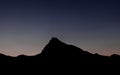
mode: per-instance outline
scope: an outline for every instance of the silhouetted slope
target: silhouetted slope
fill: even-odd
[[[83,53],[87,54],[85,53],[89,54],[91,53],[86,52],[81,49],[71,45],[66,44],[62,42],[56,38],[52,38],[50,41],[43,50],[41,54],[42,56],[43,54],[49,56],[49,55],[52,56],[60,56],[61,59],[61,56],[68,56],[72,55],[74,56],[81,55],[78,53],[85,54]]]
[[[106,59],[109,57],[107,57],[95,54],[92,54],[88,52],[74,46],[66,44],[62,42],[56,38],[52,38],[45,48],[44,49],[41,54],[42,57],[44,58],[46,59],[44,59],[47,64],[53,64],[55,65],[57,63],[61,63],[65,65],[71,65],[76,66],[80,65],[83,66],[80,64],[87,64],[85,65],[89,64],[93,65],[94,63],[94,65],[99,64],[104,64],[110,61]]]

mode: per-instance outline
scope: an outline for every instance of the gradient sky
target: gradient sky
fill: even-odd
[[[44,47],[52,37],[57,37],[61,40],[69,44],[71,44],[81,48],[92,53],[98,53],[104,55],[116,54],[120,54],[120,1],[118,0],[0,0],[0,52],[9,55],[15,56],[20,54],[33,55],[39,53]]]

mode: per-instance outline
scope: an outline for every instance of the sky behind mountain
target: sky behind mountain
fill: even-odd
[[[116,54],[120,54],[120,39],[119,41],[120,35],[119,33],[120,31],[120,2],[119,0],[0,0],[0,52],[3,53],[10,55],[16,55],[23,54],[32,55],[40,52],[52,37],[57,37],[67,43],[75,45],[83,49],[93,53],[97,53],[96,52],[101,54],[108,55],[116,53]]]

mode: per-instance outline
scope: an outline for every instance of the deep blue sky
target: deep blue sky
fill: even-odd
[[[40,53],[40,52],[52,37],[57,37],[61,40],[67,43],[75,45],[79,47],[92,53],[97,53],[105,55],[108,55],[116,53],[116,54],[120,54],[120,1],[118,0],[0,0],[0,52],[9,55],[16,56],[14,55],[24,54],[31,55],[35,54]]]

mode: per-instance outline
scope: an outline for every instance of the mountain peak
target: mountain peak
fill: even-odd
[[[62,44],[66,44],[64,43],[57,38],[56,37],[52,37],[52,39],[50,40],[48,44],[51,45],[57,45],[60,44],[58,45]]]
[[[57,38],[55,37],[51,37],[53,38],[49,41],[61,41]]]

